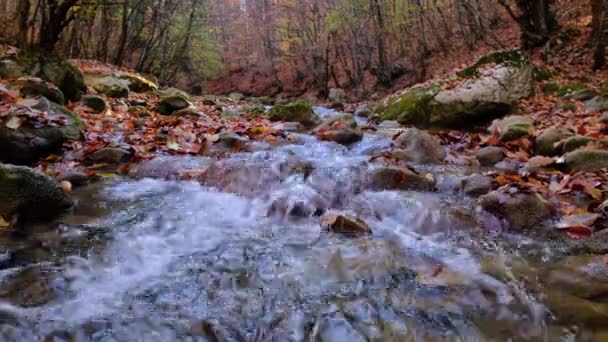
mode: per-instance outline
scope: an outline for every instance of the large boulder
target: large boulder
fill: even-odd
[[[9,84],[11,90],[19,92],[19,95],[24,98],[43,96],[52,101],[60,105],[65,105],[65,98],[62,92],[54,85],[46,82],[40,78],[27,76],[26,77],[22,77],[14,81]]]
[[[38,99],[26,99],[13,106],[8,114],[0,119],[0,160],[17,164],[27,164],[35,161],[59,150],[66,139],[79,139],[84,126],[79,117],[64,107],[50,101],[45,98]]]
[[[108,97],[115,98],[128,98],[130,89],[128,85],[129,83],[128,81],[111,75],[95,74],[85,74],[85,82],[87,86],[92,88],[99,93]]]
[[[86,87],[82,73],[75,67],[63,59],[46,51],[38,50],[30,50],[28,51],[23,51],[14,56],[4,57],[0,57],[0,78],[13,78],[25,76],[33,76],[38,77],[54,84],[61,90],[66,100],[74,101],[79,100],[82,95],[86,92]]]
[[[7,220],[15,218],[22,222],[34,222],[51,218],[56,215],[61,213],[72,205],[70,200],[62,189],[59,183],[50,177],[36,170],[26,167],[4,164],[0,164],[0,203],[0,215]]]
[[[398,136],[394,143],[397,149],[392,154],[397,158],[421,164],[437,164],[443,162],[446,156],[446,152],[441,145],[438,140],[426,132],[415,128],[410,128],[405,130],[402,134]]]
[[[303,100],[297,100],[286,105],[275,105],[268,113],[269,120],[274,121],[294,122],[298,122],[308,128],[314,127],[320,123],[320,119],[314,111],[311,105],[307,102]]]
[[[428,86],[414,88],[401,95],[390,97],[376,107],[375,112],[381,120],[396,120],[403,124],[408,124],[422,126],[458,126],[467,120],[486,119],[501,114],[509,113],[517,102],[532,95],[534,91],[533,65],[522,51],[505,51],[486,56],[473,66],[462,71],[459,75],[463,79],[447,82],[438,82]]]
[[[513,187],[503,187],[479,198],[479,205],[480,209],[493,215],[501,221],[506,228],[517,230],[536,227],[553,214],[553,210],[550,204],[539,195],[535,193],[521,190]]]

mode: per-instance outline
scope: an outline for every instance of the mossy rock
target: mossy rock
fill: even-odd
[[[543,87],[543,93],[548,95],[550,94],[554,94],[560,90],[560,85],[556,82],[547,82]]]
[[[192,104],[187,97],[180,95],[167,96],[169,97],[162,98],[158,105],[158,110],[159,114],[164,115],[170,115],[177,111],[190,107]]]
[[[275,105],[267,114],[270,121],[298,122],[309,128],[318,125],[321,121],[309,103],[303,100],[297,100],[286,105]]]
[[[556,93],[557,96],[562,97],[570,96],[578,92],[586,90],[590,90],[586,84],[580,83],[573,83],[563,86],[561,86],[559,90]]]
[[[32,49],[30,50],[24,50],[14,56],[6,57],[0,59],[0,78],[5,78],[27,76],[35,76],[52,83],[58,87],[62,92],[66,100],[73,101],[77,101],[86,91],[86,85],[82,73],[74,66],[62,58],[47,51]]]
[[[476,154],[476,158],[481,166],[493,166],[505,159],[506,155],[502,148],[495,146],[488,146],[480,149]]]
[[[158,85],[152,81],[140,75],[128,73],[118,73],[114,75],[122,80],[125,80],[130,90],[136,93],[142,93],[154,91],[158,89]]]
[[[128,109],[128,113],[131,114],[136,115],[140,117],[146,117],[151,116],[151,114],[145,106],[133,106]]]
[[[38,160],[58,151],[65,140],[70,139],[74,140],[80,138],[84,125],[79,117],[64,107],[50,101],[45,98],[29,99],[20,102],[4,117],[0,121],[0,160],[17,164],[27,164]],[[43,112],[47,119],[63,122],[63,126],[55,126],[47,125],[41,127],[37,124],[31,124],[26,120],[17,128],[6,127],[7,123],[14,118],[28,116],[28,112],[34,117]]]
[[[582,149],[567,153],[564,157],[564,163],[568,171],[572,172],[579,171],[591,172],[598,171],[602,169],[608,168],[608,150],[590,150]]]
[[[10,89],[19,92],[20,96],[24,98],[42,96],[60,105],[65,105],[65,98],[62,92],[58,88],[51,84],[46,82],[39,78],[33,77],[22,77],[10,83]]]
[[[188,107],[174,112],[170,115],[177,116],[181,116],[200,117],[204,117],[206,116],[204,112],[203,112],[197,108],[193,107]]]
[[[401,95],[390,97],[383,102],[378,104],[373,112],[379,116],[379,121],[393,120],[403,124],[409,124],[421,126],[425,126],[429,124],[432,107],[430,103],[433,98],[441,89],[441,84],[437,84],[429,87],[416,88]]]
[[[500,120],[495,121],[490,128],[490,132],[498,131],[500,135],[499,137],[499,141],[508,141],[515,140],[520,138],[531,134],[534,130],[534,121],[526,116],[517,115],[513,115]]]
[[[235,92],[232,93],[228,95],[229,98],[234,101],[242,101],[246,98],[245,97],[243,94]]]
[[[537,135],[535,146],[535,151],[537,155],[548,156],[555,156],[561,153],[560,148],[556,146],[557,143],[572,136],[572,132],[561,128],[553,127],[544,130]]]
[[[462,70],[457,73],[458,76],[467,78],[470,77],[475,77],[479,76],[479,69],[486,65],[491,64],[501,64],[511,66],[515,66],[519,67],[529,63],[529,59],[525,53],[521,50],[510,50],[506,51],[500,51],[484,56],[478,60],[475,64],[467,68]]]
[[[536,227],[552,216],[553,210],[550,204],[539,195],[535,193],[525,192],[506,187],[488,193],[480,198],[478,204],[481,209],[495,216],[499,219],[507,223],[509,229],[518,230]]]
[[[105,111],[108,107],[108,105],[106,101],[102,98],[97,96],[90,95],[86,95],[81,98],[81,103],[82,105],[90,108],[96,113],[101,113]]]
[[[66,195],[56,180],[34,169],[26,167],[4,164],[0,164],[0,203],[0,215],[6,220],[13,218],[16,214],[21,222],[34,222],[48,219],[60,214],[72,205],[71,201]]]
[[[601,95],[589,100],[585,102],[586,110],[589,112],[602,112],[608,110],[608,95]]]
[[[563,149],[563,153],[566,153],[574,151],[580,148],[584,147],[590,143],[595,143],[600,144],[603,146],[608,146],[608,140],[603,140],[595,138],[578,135],[570,137],[564,141]]]
[[[245,108],[245,112],[246,112],[255,117],[263,116],[264,115],[266,111],[264,107],[258,106],[252,106]]]
[[[191,102],[192,101],[190,95],[184,91],[176,88],[166,88],[164,89],[160,89],[153,92],[153,94],[159,97],[163,98],[167,97],[180,96],[187,99],[187,100]]]
[[[99,93],[108,97],[113,98],[128,98],[130,90],[128,86],[128,82],[117,77],[111,75],[91,74],[87,74],[85,77],[85,83],[90,87],[94,89]]]
[[[535,81],[540,82],[548,80],[552,78],[553,78],[554,74],[551,72],[541,67],[537,66],[534,69],[534,77]]]

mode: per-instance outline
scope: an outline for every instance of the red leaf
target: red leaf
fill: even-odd
[[[590,238],[593,233],[591,229],[587,227],[583,226],[576,226],[568,228],[567,233],[567,234],[570,238],[580,240]]]

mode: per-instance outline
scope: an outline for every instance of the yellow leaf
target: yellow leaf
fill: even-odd
[[[0,216],[0,229],[7,228],[11,225]]]

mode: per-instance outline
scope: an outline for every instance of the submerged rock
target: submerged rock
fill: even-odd
[[[568,256],[557,262],[553,263],[542,278],[545,283],[555,289],[566,292],[577,297],[586,299],[603,298],[608,298],[608,265],[605,261],[603,255],[577,255],[575,256]]]
[[[511,187],[503,187],[488,194],[481,197],[478,202],[479,206],[482,210],[491,214],[506,223],[507,228],[518,230],[529,228],[533,228],[539,225],[545,220],[551,217],[553,213],[552,206],[539,195],[535,193],[527,192]]]
[[[414,128],[410,128],[405,130],[402,134],[398,136],[394,143],[397,149],[398,150],[393,151],[393,155],[398,158],[420,164],[437,164],[442,163],[446,156],[446,152],[437,140],[427,132]]]
[[[538,134],[535,145],[536,145],[535,151],[537,155],[546,156],[555,156],[561,154],[561,149],[555,145],[559,142],[572,136],[572,132],[561,128],[553,127],[544,130]]]
[[[79,139],[84,126],[79,117],[64,107],[50,101],[45,98],[29,99],[17,103],[5,117],[0,118],[0,160],[17,164],[26,164],[38,160],[58,151],[66,139]],[[30,117],[43,116],[45,120],[44,124],[30,121]]]
[[[492,190],[495,181],[490,177],[477,174],[474,175],[452,178],[445,181],[438,185],[440,191],[456,194],[463,194],[469,196],[480,196],[486,194]]]
[[[340,144],[349,145],[362,140],[363,136],[363,132],[357,128],[357,124],[352,114],[342,114],[326,120],[313,131],[320,139],[324,140],[333,141]]]
[[[388,167],[382,167],[371,170],[368,179],[369,186],[373,189],[378,191],[387,190],[412,190],[431,191],[435,189],[435,182],[434,180],[408,168],[394,167],[390,166]]]
[[[33,77],[22,77],[10,83],[10,89],[19,92],[20,96],[24,98],[42,96],[60,105],[65,105],[65,98],[62,92],[54,85],[46,82],[39,78]]]
[[[50,177],[34,169],[26,167],[4,164],[0,164],[0,203],[0,216],[8,220],[16,214],[21,222],[34,222],[49,219],[56,215],[60,214],[72,205],[71,201],[64,192],[59,183]]]
[[[109,146],[99,150],[89,155],[87,158],[92,161],[96,163],[119,164],[127,162],[131,158],[133,154],[132,150],[122,147],[113,146]]]
[[[298,122],[308,128],[314,127],[320,123],[320,119],[313,110],[310,104],[303,100],[298,100],[285,105],[276,105],[267,113],[270,121]]]
[[[506,158],[506,154],[504,152],[502,148],[495,146],[489,146],[480,149],[477,153],[476,157],[481,166],[493,166],[502,161]]]
[[[522,51],[506,51],[492,54],[484,57],[470,68],[463,70],[459,76],[466,78],[455,86],[444,90],[443,83],[439,82],[427,87],[418,87],[398,96],[389,97],[375,109],[375,113],[383,120],[396,120],[403,124],[409,124],[423,126],[456,126],[470,119],[489,118],[498,114],[505,114],[511,111],[516,102],[532,95],[534,90],[533,65]],[[491,63],[496,65],[488,67]]]

